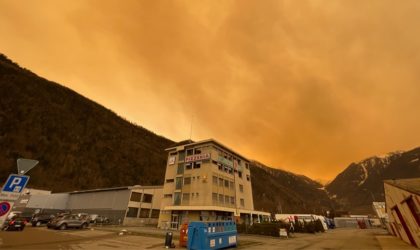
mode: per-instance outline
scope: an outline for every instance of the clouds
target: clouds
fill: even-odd
[[[373,154],[419,146],[420,133],[415,133],[420,124],[420,119],[417,115],[417,94],[420,90],[418,71],[420,38],[416,30],[420,23],[418,1],[321,1],[210,1],[206,2],[172,1],[41,1],[25,2],[25,6],[14,1],[0,0],[0,31],[8,37],[0,41],[3,52],[24,66],[47,78],[57,81],[112,109],[121,115],[156,132],[178,141],[188,136],[191,117],[194,116],[194,139],[215,138],[259,161],[317,178],[331,178],[351,162]]]

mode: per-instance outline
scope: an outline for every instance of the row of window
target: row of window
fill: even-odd
[[[131,194],[130,201],[137,202],[151,203],[153,198],[153,195],[151,194],[143,194],[138,192],[134,192],[134,190]]]
[[[209,148],[207,147],[201,147],[197,148],[192,148],[181,151],[175,152],[170,153],[171,156],[174,156],[178,154],[179,161],[184,161],[186,155],[187,156],[201,154],[203,148]],[[218,153],[218,155],[232,162],[235,161],[237,162],[239,166],[242,166],[242,160],[237,158],[230,154],[224,151],[217,147],[214,147]],[[245,168],[249,170],[249,165],[246,161],[245,164]],[[192,165],[187,167],[187,169],[191,169],[195,167]],[[199,168],[199,165],[198,167],[195,168]]]
[[[212,193],[212,201],[214,205],[235,205],[235,197],[216,193]],[[242,199],[241,197],[240,202],[241,207],[244,207],[245,203],[243,197]]]
[[[176,177],[174,181],[174,179],[166,179],[165,182],[168,183],[173,183],[175,180],[175,189],[181,189],[183,185],[189,185],[193,182],[198,181],[200,180],[200,176],[189,176],[187,177]]]
[[[221,187],[229,188],[233,190],[234,190],[235,186],[234,188],[234,182],[229,180],[224,179],[216,176],[212,176],[212,183],[215,185],[217,185]]]
[[[212,182],[213,184],[221,187],[230,188],[232,190],[236,189],[235,188],[234,183],[235,182],[231,181],[215,176],[212,177]],[[241,184],[239,184],[239,188],[240,192],[243,192],[243,185]]]
[[[235,173],[237,173],[239,178],[243,179],[243,173],[241,171],[233,170],[233,168],[217,162],[217,161],[212,160],[213,164],[217,165],[219,171],[225,172],[232,175]],[[250,181],[250,175],[246,175],[247,182],[248,181]]]
[[[159,218],[160,209],[155,209],[141,208],[141,209],[133,207],[128,207],[127,214],[126,212],[126,217],[137,218]],[[140,209],[140,213],[139,211]]]

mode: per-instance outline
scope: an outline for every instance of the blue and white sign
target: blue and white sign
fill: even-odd
[[[2,189],[2,192],[21,193],[26,186],[28,182],[29,178],[29,176],[22,175],[10,174],[5,184]]]

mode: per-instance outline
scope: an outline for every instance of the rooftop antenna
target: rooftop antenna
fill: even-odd
[[[190,134],[189,139],[192,140],[192,135],[193,125],[193,121],[194,115],[192,115],[190,129]]]

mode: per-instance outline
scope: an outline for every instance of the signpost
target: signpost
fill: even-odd
[[[24,174],[26,173],[36,165],[39,163],[35,160],[25,159],[18,159],[17,162],[18,174],[10,174],[7,180],[3,186],[0,193],[0,229],[2,229],[4,223],[12,209],[15,201],[18,199],[26,186],[28,182],[30,177]]]

